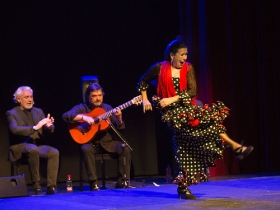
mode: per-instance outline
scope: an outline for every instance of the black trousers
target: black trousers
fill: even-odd
[[[85,144],[81,146],[81,149],[83,153],[86,168],[88,176],[89,181],[97,180],[95,154],[109,153],[100,145],[99,144],[95,145],[90,143],[91,144]],[[130,149],[126,147],[120,142],[116,141],[111,141],[114,145],[115,151],[116,152],[111,154],[116,154],[118,157],[119,168],[118,173],[118,182],[120,182],[123,178],[125,174],[127,180],[131,179],[130,178],[130,174],[131,158]]]
[[[47,186],[56,186],[59,164],[59,152],[57,149],[50,146],[44,145],[36,146],[38,145],[27,143],[23,143],[19,145],[21,149],[21,152],[26,154],[28,158],[28,161],[31,174],[31,179],[33,183],[35,182],[39,182],[40,180],[40,176],[39,171],[40,159],[38,158],[43,158],[47,160]]]

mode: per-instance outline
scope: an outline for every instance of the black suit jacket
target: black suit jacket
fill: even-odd
[[[21,153],[19,150],[18,144],[23,143],[33,143],[34,135],[36,138],[35,144],[46,144],[44,137],[44,132],[46,131],[53,132],[54,130],[54,125],[48,128],[44,126],[37,131],[34,130],[33,127],[35,125],[40,121],[45,118],[45,114],[43,113],[42,109],[34,107],[31,110],[32,118],[33,116],[34,125],[30,125],[28,124],[28,120],[26,114],[21,110],[19,106],[17,106],[12,109],[7,111],[6,114],[8,124],[10,140],[10,145],[11,145],[10,149],[9,158],[11,161],[15,161],[21,157]],[[38,135],[35,134],[35,132],[38,132]]]

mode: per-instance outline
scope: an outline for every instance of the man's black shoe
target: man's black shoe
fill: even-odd
[[[130,188],[134,188],[136,187],[132,187],[130,186],[128,181],[120,181],[118,180],[116,184],[115,189]]]
[[[55,188],[55,186],[49,186],[48,188],[47,186],[46,195],[57,194],[58,193]]]
[[[90,191],[100,190],[99,189],[99,188],[97,184],[97,181],[95,180],[91,181],[90,182]]]
[[[98,188],[97,184],[93,184],[95,185],[90,186],[90,191],[92,191],[99,190],[99,186]]]
[[[36,193],[41,192],[39,191],[43,191],[42,190],[41,186],[39,182],[36,182],[32,184],[32,190]]]
[[[124,183],[121,183],[117,182],[115,188],[116,189],[120,189],[125,188],[125,187]]]

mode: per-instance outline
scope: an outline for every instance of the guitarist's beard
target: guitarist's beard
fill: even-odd
[[[94,109],[98,107],[102,107],[102,103],[101,101],[100,105],[96,104],[92,104],[88,103],[89,108],[93,110]]]

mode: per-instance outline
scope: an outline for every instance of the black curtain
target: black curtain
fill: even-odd
[[[278,107],[280,100],[278,91],[280,87],[279,83],[280,33],[280,1],[274,0],[239,1],[233,0],[215,1],[197,0],[179,0],[181,33],[189,48],[189,60],[194,66],[196,70],[199,92],[198,96],[205,103],[211,103],[218,100],[224,102],[230,109],[230,115],[225,121],[228,134],[235,140],[239,142],[243,140],[246,144],[255,146],[253,153],[241,162],[236,162],[231,151],[225,151],[224,157],[225,173],[275,172],[280,170],[280,165],[277,159],[280,148],[280,124],[279,119],[280,115]]]
[[[129,0],[115,1],[98,0],[68,1],[31,1],[9,0],[0,2],[1,52],[1,80],[0,87],[2,103],[0,103],[0,130],[1,134],[0,149],[1,166],[0,175],[5,176],[9,175],[9,165],[6,159],[9,141],[7,132],[5,112],[14,107],[13,94],[18,87],[24,85],[32,86],[34,93],[35,106],[43,109],[45,114],[50,113],[55,119],[56,130],[49,141],[51,145],[59,149],[61,161],[60,165],[59,180],[65,181],[67,174],[71,174],[74,180],[78,178],[78,172],[79,148],[70,137],[67,124],[62,121],[62,114],[83,100],[80,87],[81,76],[96,75],[105,92],[104,101],[114,107],[121,105],[139,94],[136,90],[136,84],[141,75],[147,70],[152,63],[162,60],[166,44],[180,33],[178,6],[178,2],[166,0],[133,1]],[[170,160],[164,160],[167,154],[172,157],[172,149],[164,146],[165,142],[172,139],[165,139],[159,136],[160,150],[164,147],[167,152],[158,157],[157,137],[155,131],[155,117],[153,111],[144,115],[141,106],[135,107],[133,106],[123,110],[123,116],[126,123],[126,130],[124,134],[128,142],[133,149],[132,156],[132,175],[153,175],[164,171]],[[163,164],[159,167],[158,162]],[[113,171],[112,176],[117,174]]]

